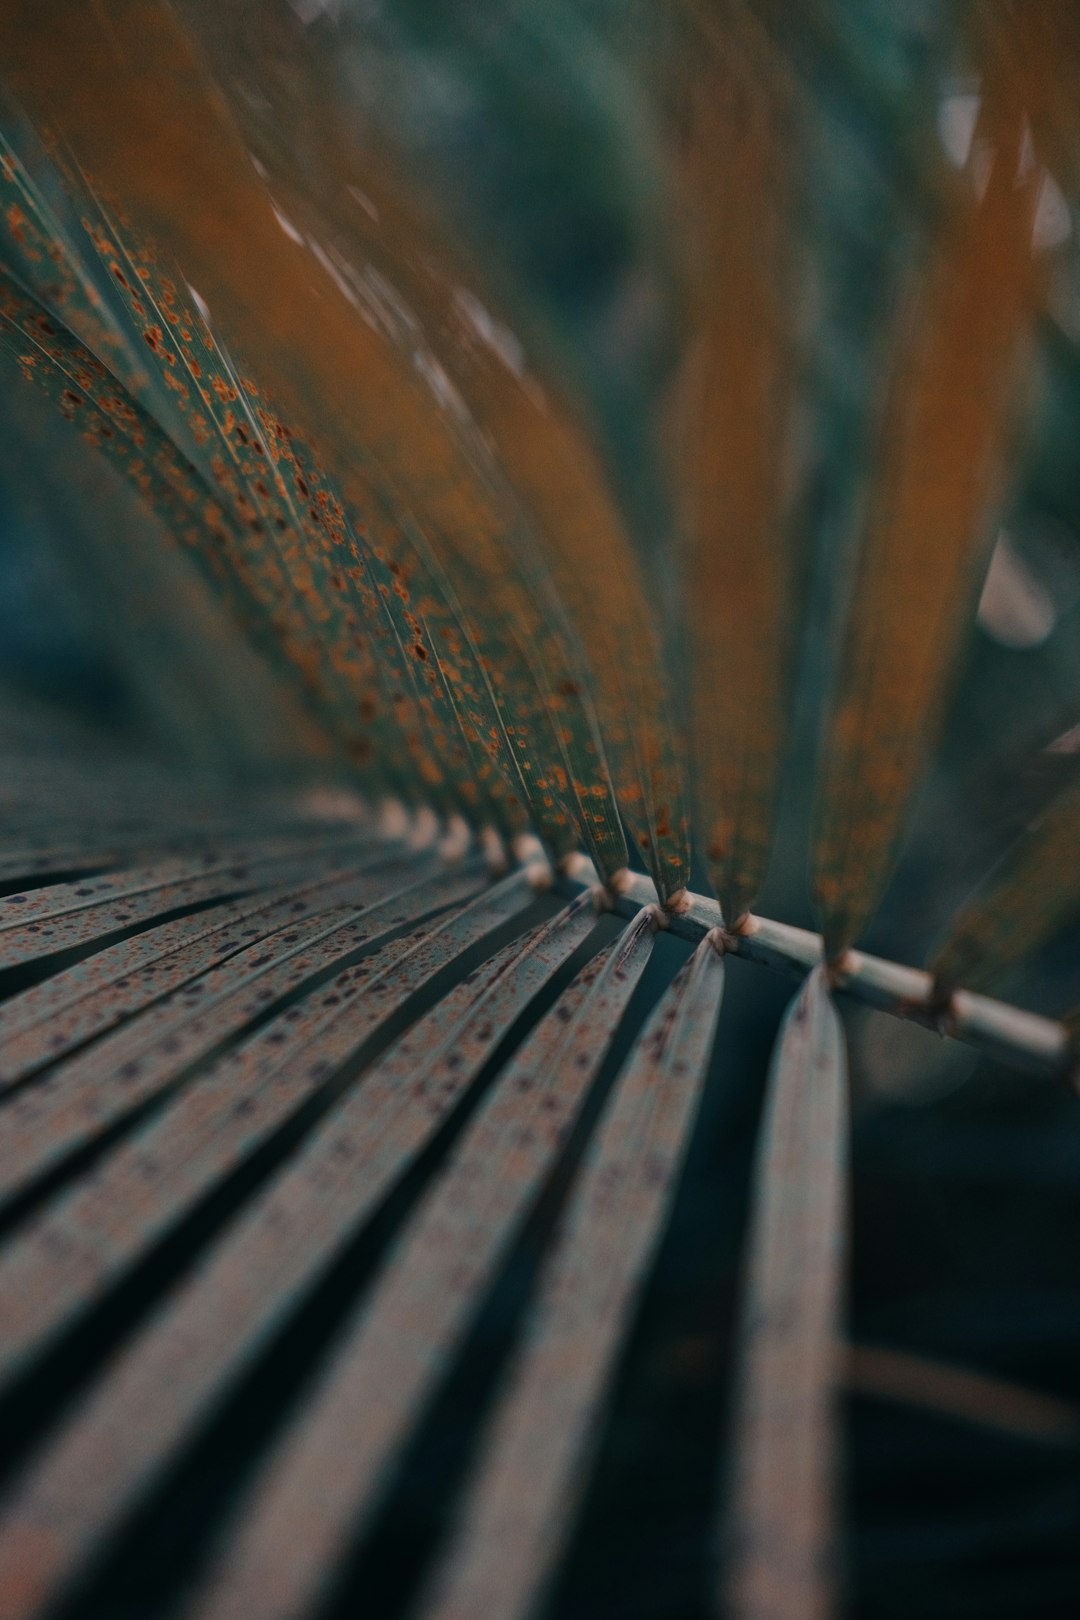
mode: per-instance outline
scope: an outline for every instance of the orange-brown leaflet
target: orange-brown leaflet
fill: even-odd
[[[712,884],[730,924],[742,918],[758,892],[768,858],[777,781],[786,734],[788,673],[795,630],[792,552],[784,532],[784,464],[793,370],[791,347],[791,89],[785,65],[737,2],[700,16],[691,7],[677,57],[677,85],[683,97],[681,172],[690,253],[687,321],[690,347],[679,389],[679,482],[684,493],[686,594],[692,646],[691,702],[696,808]]]
[[[893,337],[893,358],[873,488],[856,574],[837,697],[825,740],[819,838],[815,854],[815,893],[830,954],[836,954],[856,939],[871,915],[889,874],[908,802],[937,725],[951,667],[968,618],[1008,470],[1011,424],[1037,307],[1037,274],[1031,232],[1042,171],[1028,158],[1026,111],[1010,72],[1000,63],[998,76],[987,79],[971,157],[936,232],[922,280],[905,301]]]

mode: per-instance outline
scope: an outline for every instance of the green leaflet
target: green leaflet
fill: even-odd
[[[67,323],[132,391],[138,395],[147,375],[134,364],[131,346],[84,265],[71,238],[6,135],[0,132],[0,207],[3,211],[5,253],[23,282]]]
[[[101,655],[128,680],[137,712],[165,744],[198,767],[231,775],[306,774],[332,756],[331,740],[300,702],[291,685],[254,649],[227,614],[216,591],[173,542],[130,484],[127,488],[97,449],[73,442],[72,429],[44,395],[35,395],[15,378],[15,392],[3,399],[0,475],[26,524],[49,528]],[[64,478],[55,478],[57,465],[64,466]]]
[[[188,426],[208,478],[237,518],[262,538],[282,580],[325,648],[343,708],[351,706],[370,730],[370,752],[358,757],[394,778],[402,740],[416,772],[405,775],[404,792],[410,800],[422,802],[426,793],[443,809],[441,772],[424,745],[423,724],[405,692],[390,690],[392,659],[377,657],[371,640],[384,625],[370,586],[364,595],[340,567],[332,536],[330,499],[309,487],[298,437],[258,397],[253,383],[241,376],[193,303],[160,268],[152,250],[110,214],[83,179],[76,198],[91,215],[83,221],[89,239],[116,284]]]
[[[194,467],[159,426],[96,357],[0,267],[0,345],[70,421],[79,423],[85,438],[103,450],[222,593],[234,617],[275,667],[286,670],[317,714],[335,691],[324,645],[308,624],[293,617],[283,575],[257,540],[229,515]],[[346,704],[341,720],[347,743],[366,754],[370,746]]]
[[[157,730],[176,741],[190,759],[226,768],[305,768],[331,751],[326,737],[223,613],[214,592],[153,524],[145,505],[124,496],[99,456],[73,451],[66,425],[43,404],[37,409],[21,389],[6,410],[5,449],[9,488],[50,524],[106,656],[129,675],[134,696]],[[38,172],[54,182],[48,196],[27,169],[11,141],[0,134],[0,190],[5,248],[25,285],[62,318],[171,434],[184,430],[168,396],[134,349],[139,339],[97,281],[78,220],[61,218],[63,199],[56,166],[46,151],[36,153]],[[29,137],[20,129],[19,143],[24,151]],[[63,465],[66,477],[55,477],[56,466]]]
[[[120,290],[201,456],[205,479],[246,540],[244,582],[265,607],[297,602],[308,647],[319,651],[323,680],[316,690],[320,710],[328,706],[372,787],[392,788],[416,802],[434,799],[445,811],[477,804],[473,774],[459,773],[456,799],[439,792],[442,772],[410,693],[427,626],[409,612],[400,566],[383,564],[377,590],[361,567],[354,529],[349,528],[353,566],[335,566],[348,519],[307,446],[264,404],[256,402],[252,383],[241,380],[193,307],[159,271],[149,248],[129,249],[98,199],[83,185],[77,187],[88,237]],[[463,756],[462,735],[466,724],[473,737],[491,736],[494,710],[475,707],[466,721],[450,709],[451,730],[446,726],[446,668],[460,672],[462,656],[437,663],[430,676],[443,707],[441,737],[444,757]],[[177,522],[175,492],[195,470],[180,471],[182,456],[145,414],[140,429],[153,441],[172,493],[155,483],[153,498],[170,523]],[[73,270],[65,247],[47,235],[49,219],[42,215],[41,240],[52,242],[56,262],[68,271],[64,292],[86,330],[100,307],[87,292],[93,283]],[[109,412],[124,414],[119,383],[90,365]],[[345,579],[360,598],[366,620],[338,606]],[[398,762],[401,744],[419,759],[416,778],[403,783]],[[507,833],[521,828],[511,807],[493,817]],[[106,429],[94,435],[117,462],[125,459]],[[310,675],[311,655],[294,639],[294,662]],[[385,688],[396,663],[406,676],[392,695]],[[383,653],[377,661],[368,650],[368,625]],[[144,474],[127,461],[127,474],[149,491]],[[481,780],[494,776],[490,754],[484,753]],[[24,313],[24,321],[36,321],[35,337],[46,336],[38,315]],[[385,716],[380,745],[373,745],[380,711]],[[183,531],[192,546],[197,531],[188,524]],[[263,650],[276,653],[276,642],[264,637]],[[482,681],[473,681],[473,695],[487,692]],[[507,797],[496,778],[494,801]],[[356,735],[358,714],[366,727],[362,739]],[[234,586],[216,569],[217,585]],[[430,718],[432,698],[420,688]],[[18,176],[13,157],[4,172]],[[404,653],[402,633],[409,637],[409,654]]]
[[[528,610],[506,560],[491,569],[506,598],[502,613],[490,614],[480,640],[459,602],[470,581],[470,558],[457,556],[456,599],[440,581],[441,565],[418,530],[389,519],[378,486],[366,485],[362,509],[376,520],[374,543],[366,540],[366,525],[353,519],[314,451],[257,392],[210,334],[199,310],[158,267],[153,252],[115,219],[67,161],[64,176],[82,212],[87,237],[119,292],[191,441],[202,471],[243,540],[244,586],[267,606],[275,599],[297,625],[287,655],[303,671],[312,697],[328,714],[373,787],[381,780],[410,800],[478,814],[511,835],[525,826],[524,804],[560,853],[583,841],[606,871],[625,863],[621,834],[612,845],[602,805],[611,796],[590,786],[583,762],[602,760],[584,699],[590,679],[583,664],[572,677],[556,678],[567,642],[560,637],[561,608],[552,596],[544,613]],[[498,627],[527,625],[533,636],[507,638]],[[486,580],[472,568],[473,595],[483,597]],[[312,650],[317,643],[322,667],[313,688]],[[528,600],[546,588],[542,574],[533,580]],[[75,289],[93,285],[88,276],[69,276]],[[60,244],[56,256],[65,265],[71,254]]]
[[[205,455],[210,476],[247,521],[258,520],[271,537],[296,590],[306,602],[353,702],[380,740],[376,753],[380,766],[393,765],[403,744],[416,769],[406,795],[415,802],[431,801],[446,814],[460,809],[493,820],[505,834],[521,830],[509,786],[517,768],[475,658],[470,659],[454,609],[442,603],[414,560],[401,563],[382,555],[347,509],[317,453],[230,360],[196,308],[161,270],[151,248],[109,216],[83,183],[84,202],[96,206],[96,218],[86,222],[89,236],[118,282]],[[413,603],[416,593],[425,607],[421,617]]]

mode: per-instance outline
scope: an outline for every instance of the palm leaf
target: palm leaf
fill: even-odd
[[[981,569],[1004,511],[1018,534],[1080,518],[1061,448],[1075,437],[1076,22],[1067,4],[839,9],[832,1],[499,2],[488,16],[394,1],[377,8],[112,0],[107,8],[13,0],[0,20],[0,347],[5,351],[0,491],[16,581],[50,547],[76,578],[91,653],[123,687],[123,715],[105,727],[0,693],[0,1534],[0,1611],[16,1620],[143,1614],[519,1616],[556,1612],[824,1616],[844,1610],[835,1479],[845,1444],[866,1468],[867,1438],[836,1423],[840,1389],[1070,1454],[1074,1407],[1009,1367],[975,1371],[863,1329],[876,1228],[858,1228],[854,1325],[844,1322],[848,1099],[841,1000],[860,1003],[853,1026],[855,1222],[890,1069],[872,1058],[881,1013],[960,1040],[993,1063],[1058,1081],[1076,1075],[1077,1029],[980,993],[1008,981],[1067,1007],[1079,992],[1064,930],[1077,911],[1077,790],[1067,781],[1009,848],[997,815],[978,846],[1000,858],[971,900],[949,919],[955,854],[981,757],[1076,707],[1058,645],[1023,673],[972,624]],[[773,1047],[753,1176],[742,1310],[729,1321],[755,1069],[773,1034],[745,961],[804,978]],[[661,1498],[698,1489],[692,1558],[669,1556],[659,1611],[635,1547],[665,1537]],[[904,956],[931,928],[947,938],[928,972],[854,948],[871,923]],[[1066,629],[1075,557],[1058,542],[1044,589]],[[811,881],[822,934],[800,927],[807,806],[817,798]],[[857,1540],[852,1612],[875,1606],[865,1570],[875,1536]],[[1042,352],[1055,386],[1019,430]],[[990,1095],[976,1067],[950,1129]],[[698,1434],[656,1418],[692,1394]],[[782,920],[752,913],[767,874]],[[895,1171],[905,1110],[887,1116]],[[698,1486],[669,1459],[695,1451]],[[902,882],[885,891],[910,827]],[[67,635],[46,588],[42,620]]]

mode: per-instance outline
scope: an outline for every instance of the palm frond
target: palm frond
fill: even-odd
[[[1077,413],[1080,32],[1066,0],[968,7],[707,0],[500,0],[490,13],[388,4],[13,0],[0,19],[0,565],[16,584],[10,627],[40,551],[70,569],[105,703],[68,681],[67,709],[29,701],[0,645],[0,1607],[9,1620],[332,1619],[356,1609],[432,1620],[653,1613],[818,1620],[875,1606],[845,1592],[840,1473],[845,1391],[1073,1458],[1076,1402],[1012,1364],[962,1368],[950,1345],[908,1343],[867,1287],[864,1134],[897,1124],[874,1044],[945,1040],[926,1071],[964,1089],[952,1125],[999,1101],[1065,1122],[1080,1044],[1075,961],[1080,795],[1067,768],[1019,790],[962,850],[982,770],[994,793],[1031,737],[1073,725],[1080,491],[1066,469]],[[654,1470],[651,1501],[697,1489],[693,1554],[665,1548],[671,1594],[574,1580],[604,1513],[633,1542],[616,1474],[644,1454],[631,1414],[698,1380],[697,1486]],[[1006,521],[1051,650],[1021,654],[980,583]],[[780,1003],[749,962],[802,981],[773,1041]],[[41,615],[57,645],[72,631],[47,589]],[[853,1311],[845,1292],[854,1176]]]

